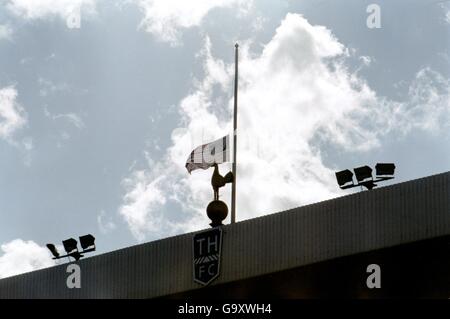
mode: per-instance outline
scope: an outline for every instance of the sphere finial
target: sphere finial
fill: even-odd
[[[210,202],[206,209],[208,217],[213,221],[209,224],[213,227],[222,226],[222,221],[227,217],[228,213],[228,208],[226,204],[222,201],[218,200],[213,200],[215,201]]]

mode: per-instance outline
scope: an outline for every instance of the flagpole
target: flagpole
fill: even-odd
[[[234,178],[232,185],[232,193],[231,214],[231,224],[235,223],[236,219],[236,178],[237,144],[237,111],[238,89],[238,45],[236,42],[235,47],[235,70],[234,93],[234,109],[233,132],[233,156],[232,171]]]

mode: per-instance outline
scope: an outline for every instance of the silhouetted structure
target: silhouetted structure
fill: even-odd
[[[213,188],[214,194],[214,200],[219,200],[219,188],[223,187],[224,186],[228,183],[232,183],[233,181],[233,173],[231,172],[227,173],[224,177],[220,175],[218,167],[218,164],[214,163],[214,171],[211,180],[211,184]]]
[[[222,226],[220,274],[209,286],[203,287],[194,281],[194,264],[193,237],[200,232],[186,234],[147,243],[84,259],[77,262],[81,269],[81,289],[68,289],[65,283],[67,278],[66,264],[0,280],[0,298],[259,298],[392,298],[401,297],[424,298],[450,298],[450,172],[384,187],[376,188],[369,192],[360,192],[274,214]],[[381,267],[381,289],[370,289],[366,286],[367,266],[375,263]],[[206,239],[202,242],[208,247],[213,244]]]
[[[219,173],[218,163],[213,163],[214,170],[213,174],[211,178],[211,184],[213,189],[214,195],[214,200],[208,204],[206,211],[208,216],[212,222],[209,224],[213,227],[222,226],[222,221],[227,217],[228,213],[228,208],[225,202],[219,200],[219,189],[224,186],[228,183],[233,183],[234,176],[232,172],[227,173],[224,177]]]
[[[211,227],[215,227],[222,226],[223,224],[223,219],[224,221],[228,214],[228,208],[226,204],[222,201],[218,200],[214,200],[208,204],[206,211],[207,211],[207,215],[211,220],[212,222],[210,223]]]
[[[353,173],[348,169],[335,173],[337,181],[341,189],[346,189],[361,186],[363,186],[370,190],[377,186],[376,182],[392,179],[395,171],[395,165],[391,163],[378,163],[376,166],[376,178],[374,181],[372,174],[372,169],[368,166],[364,166],[356,168],[354,170],[357,181],[357,184],[354,184],[353,177]]]
[[[62,241],[65,250],[67,254],[61,256],[57,250],[54,244],[48,244],[46,245],[54,257],[52,259],[60,259],[66,257],[72,257],[78,261],[82,257],[84,257],[84,253],[95,251],[96,247],[95,246],[95,237],[90,234],[82,236],[79,237],[80,243],[84,251],[79,252],[77,242],[74,238],[70,238],[66,240]]]

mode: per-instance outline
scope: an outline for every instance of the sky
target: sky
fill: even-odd
[[[353,193],[339,189],[335,180],[335,171],[383,162],[396,163],[395,179],[384,184],[389,185],[450,170],[450,1],[420,0],[306,0],[272,1],[217,0],[188,2],[180,0],[0,0],[0,278],[55,265],[45,245],[54,242],[61,250],[61,240],[91,233],[96,237],[97,254],[209,227],[205,209],[213,196],[210,184],[211,170],[195,170],[190,176],[184,167],[187,157],[195,147],[232,133],[234,64],[234,44],[239,42],[239,68],[237,222]],[[228,186],[221,189],[220,198],[230,205],[230,190]],[[230,170],[231,164],[219,165],[222,175]]]

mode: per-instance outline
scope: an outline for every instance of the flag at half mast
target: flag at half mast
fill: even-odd
[[[229,136],[227,135],[215,141],[199,146],[192,151],[188,158],[185,167],[190,174],[193,170],[200,169],[207,169],[211,167],[216,163],[218,164],[228,162],[230,161],[230,151]]]

